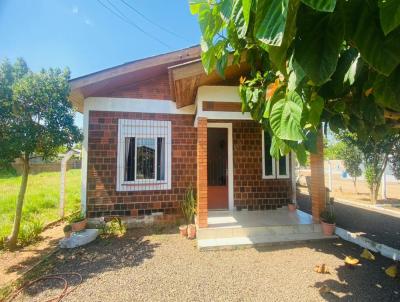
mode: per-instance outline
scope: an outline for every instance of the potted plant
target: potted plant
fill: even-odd
[[[322,228],[323,234],[328,236],[332,236],[334,232],[336,225],[335,221],[336,221],[334,212],[333,211],[329,206],[329,209],[324,210],[320,215],[321,224]]]
[[[297,208],[296,204],[295,204],[292,202],[291,201],[288,205],[288,210],[292,212],[295,211],[296,211]]]
[[[186,236],[190,239],[194,239],[196,236],[196,227],[193,223],[196,212],[196,200],[194,196],[193,188],[190,186],[186,191],[184,200],[181,203],[182,214],[183,214],[186,225],[181,225],[179,228],[182,236]]]
[[[81,231],[85,229],[87,224],[87,220],[84,214],[82,213],[77,213],[79,214],[72,215],[69,220],[70,225],[71,223],[72,232],[77,232]]]
[[[63,229],[65,237],[66,238],[70,238],[72,231],[72,226],[70,224],[66,224],[68,225],[65,225]]]

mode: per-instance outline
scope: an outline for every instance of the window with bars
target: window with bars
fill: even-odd
[[[122,119],[119,122],[117,181],[117,190],[122,191],[162,190],[171,188],[171,121],[132,120]]]
[[[271,156],[270,152],[271,142],[271,138],[267,131],[262,131],[262,176],[264,179],[287,178],[289,178],[289,155],[284,156],[280,156],[279,160],[277,160]]]

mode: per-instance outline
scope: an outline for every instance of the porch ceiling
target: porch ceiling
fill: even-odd
[[[243,62],[238,65],[229,65],[225,71],[225,80],[215,71],[207,75],[204,70],[201,60],[197,59],[189,62],[169,67],[169,72],[171,92],[174,100],[176,103],[177,109],[189,105],[194,104],[198,87],[206,85],[213,85],[236,86],[238,85],[240,76],[246,76],[250,70],[250,67],[247,63]]]

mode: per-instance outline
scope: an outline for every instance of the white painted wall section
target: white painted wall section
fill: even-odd
[[[241,101],[238,90],[238,86],[201,86],[198,88],[196,100],[197,112],[195,120],[195,127],[197,124],[197,119],[200,117],[205,117],[209,119],[236,120],[251,120],[251,117],[249,113],[235,112],[208,111],[203,111],[203,101],[216,102],[236,102],[240,103]]]

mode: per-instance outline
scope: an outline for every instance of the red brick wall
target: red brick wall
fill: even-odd
[[[262,131],[257,123],[250,121],[235,121],[233,124],[233,151],[234,173],[234,205],[238,208],[246,208],[250,210],[255,210],[274,209],[288,203],[291,199],[291,179],[262,179]]]
[[[207,227],[208,221],[207,222],[208,214],[208,195],[207,186],[208,182],[207,165],[207,118],[198,118],[197,135],[198,138],[197,143],[197,182],[197,216],[198,220],[197,222],[199,227]]]
[[[168,74],[166,73],[143,81],[128,85],[120,87],[112,91],[96,96],[109,97],[120,97],[131,98],[148,99],[169,100],[173,97],[171,97],[169,82]]]
[[[189,185],[197,186],[197,133],[198,129],[193,127],[194,117],[189,115],[150,114],[115,112],[91,111],[89,115],[87,199],[87,212],[89,217],[112,216],[126,216],[141,217],[156,212],[163,212],[165,217],[175,218],[180,212],[179,203],[184,197],[185,191]],[[171,190],[138,191],[130,192],[116,192],[118,119],[168,120],[172,122],[172,183]],[[254,121],[233,121],[233,128],[234,194],[234,204],[237,208],[253,210],[264,209],[272,209],[287,204],[291,197],[291,183],[290,179],[273,180],[269,179],[262,179],[262,141],[260,128]],[[206,225],[206,220],[201,222]]]
[[[179,201],[183,199],[186,188],[191,184],[196,187],[196,145],[197,139],[196,130],[193,126],[193,116],[185,115],[151,114],[112,112],[90,111],[89,115],[88,158],[87,201],[87,212],[89,217],[112,216],[132,216],[136,217],[150,214],[154,212],[163,212],[165,217],[174,217],[180,213]],[[172,123],[172,183],[171,190],[138,191],[132,192],[116,192],[116,185],[118,128],[118,119],[168,120]]]
[[[325,185],[324,168],[323,142],[323,135],[321,129],[317,138],[317,154],[311,153],[310,155],[311,177],[312,214],[314,220],[319,222],[321,212],[325,209],[326,193]]]

